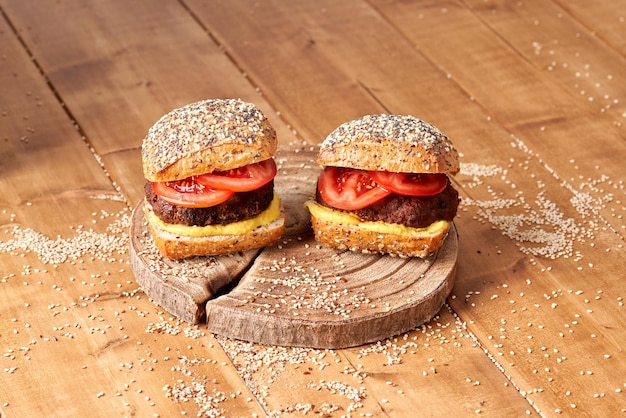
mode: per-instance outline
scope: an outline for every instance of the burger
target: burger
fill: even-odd
[[[211,99],[190,104],[167,113],[150,128],[142,144],[142,160],[145,179],[145,198],[143,208],[150,232],[159,251],[165,258],[178,259],[194,256],[218,255],[261,248],[278,240],[284,231],[285,215],[278,195],[274,190],[274,180],[277,170],[273,157],[277,147],[276,133],[262,112],[254,105],[238,99]]]
[[[457,211],[459,196],[450,181],[450,177],[459,171],[458,153],[449,138],[429,123],[412,116],[381,114],[367,116],[339,125],[321,144],[317,160],[323,169],[317,181],[316,197],[304,203],[311,213],[311,221],[316,240],[329,247],[363,253],[380,253],[400,257],[428,257],[437,252],[446,238]]]

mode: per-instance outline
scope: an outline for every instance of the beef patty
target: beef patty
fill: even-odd
[[[190,226],[224,225],[256,216],[268,208],[273,198],[274,183],[272,181],[256,190],[248,192],[237,192],[228,200],[215,206],[204,208],[189,208],[172,205],[164,200],[154,193],[150,182],[146,182],[144,187],[147,200],[152,206],[154,212],[164,223],[179,224]]]
[[[387,223],[400,224],[411,227],[418,228],[426,227],[438,220],[452,221],[456,214],[459,203],[458,193],[449,182],[447,186],[442,192],[432,196],[407,196],[395,194],[391,194],[369,206],[362,209],[351,211],[363,221],[382,221]],[[326,207],[332,207],[323,201],[318,191],[316,201]]]

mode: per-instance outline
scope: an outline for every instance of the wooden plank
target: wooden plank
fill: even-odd
[[[306,411],[324,416],[416,416],[461,416],[486,415],[509,416],[536,416],[535,410],[518,395],[514,386],[501,374],[493,374],[493,364],[485,363],[485,356],[461,321],[445,308],[435,318],[416,330],[393,338],[351,349],[337,350],[311,350],[293,347],[268,346],[227,339],[219,339],[239,371],[244,376],[268,411],[295,415]]]
[[[576,0],[572,1],[556,1],[565,11],[581,22],[588,32],[602,39],[606,44],[619,51],[622,56],[626,56],[626,13],[624,13],[623,5],[618,5],[607,2],[588,2]]]
[[[234,410],[246,416],[262,413],[258,403],[246,401],[251,395],[221,349],[210,350],[217,342],[200,330],[169,320],[139,291],[127,266],[126,250],[129,209],[106,175],[95,157],[4,18],[0,18],[0,90],[12,100],[1,103],[0,185],[3,191],[0,201],[0,293],[3,299],[0,309],[0,371],[1,415],[9,417],[34,416],[90,416],[97,417],[143,415],[175,416],[182,413],[195,414],[203,409],[207,411]],[[196,397],[195,392],[206,386],[206,397]],[[200,376],[213,376],[214,383],[208,385]],[[183,384],[194,390],[185,392]]]
[[[268,117],[278,133],[279,141],[286,143],[295,139],[293,133],[255,87],[185,9],[178,3],[167,3],[155,8],[153,2],[144,0],[129,3],[122,1],[87,3],[76,1],[65,1],[45,6],[31,2],[2,2],[3,7],[56,91],[62,98],[68,110],[116,183],[132,206],[143,197],[143,180],[139,152],[142,140],[150,126],[171,109],[206,98],[221,97],[238,97],[257,104]],[[73,24],[66,24],[69,15]]]
[[[207,27],[209,31],[228,52],[253,82],[280,111],[283,118],[309,143],[319,143],[337,126],[346,121],[374,111],[381,113],[384,109],[369,90],[377,87],[367,85],[368,71],[385,69],[386,62],[371,59],[376,47],[376,37],[380,41],[390,33],[379,34],[368,29],[367,36],[375,39],[363,41],[363,25],[383,24],[376,13],[361,1],[341,2],[332,6],[325,2],[298,2],[289,4],[274,1],[263,5],[249,1],[235,2],[227,6],[214,4],[207,7],[200,1],[188,1],[190,9]],[[403,48],[389,43],[390,54],[401,52]],[[364,55],[358,55],[351,51],[355,44]],[[347,16],[359,16],[355,20]],[[228,29],[233,27],[238,27],[236,31]]]
[[[508,44],[534,67],[538,77],[544,78],[553,86],[568,90],[577,105],[587,107],[586,112],[596,118],[621,127],[625,121],[626,104],[620,100],[626,93],[623,71],[626,61],[624,50],[620,53],[604,38],[597,36],[596,27],[589,29],[588,25],[577,20],[581,15],[569,16],[567,4],[557,5],[552,2],[531,1],[513,6],[508,2],[490,2],[489,7],[485,7],[485,3],[477,1],[466,3],[474,15],[491,28]],[[585,12],[585,16],[595,21],[593,10],[601,14],[604,19],[609,12],[604,3],[594,3],[593,8]],[[617,30],[611,36],[617,38],[621,37],[624,43],[626,28],[622,23],[622,30]],[[618,19],[606,19],[606,23],[613,22],[617,23]]]
[[[599,164],[611,171],[623,169],[604,153],[597,155],[587,147],[572,146],[571,136],[581,128],[598,132],[592,137],[603,143],[596,150],[612,149],[617,153],[625,152],[620,142],[613,141],[613,137],[623,135],[624,128],[617,124],[623,120],[622,111],[624,105],[619,105],[607,115],[598,115],[605,106],[602,89],[586,85],[602,82],[601,78],[613,75],[617,78],[623,65],[623,57],[616,56],[613,51],[601,45],[589,35],[577,36],[582,28],[577,23],[557,15],[558,10],[532,1],[529,6],[515,6],[509,3],[496,7],[491,3],[488,8],[482,4],[478,11],[480,18],[462,5],[452,2],[446,7],[434,2],[424,2],[411,5],[389,4],[383,1],[377,3],[426,56],[446,70],[471,98],[492,113],[493,119],[523,139],[552,166],[561,155],[554,150],[567,149],[572,158],[592,169]],[[585,58],[570,61],[572,78],[558,76],[561,82],[555,82],[556,75],[534,57],[537,49],[543,45],[545,55],[551,56],[549,51],[562,48],[551,43],[555,38],[569,57],[582,53]],[[592,60],[598,68],[597,77],[581,77],[588,80],[577,85],[574,79]],[[413,25],[412,18],[437,22],[437,26]],[[507,32],[495,38],[492,31],[505,26]],[[572,130],[563,134],[551,134],[552,128]],[[468,49],[464,44],[470,38],[476,49]],[[493,19],[494,27],[485,27],[484,20]],[[455,21],[455,27],[439,24],[449,20]],[[436,37],[437,41],[426,44],[421,40]],[[622,94],[615,83],[617,97]],[[541,20],[545,24],[535,25],[536,20]],[[596,96],[596,101],[588,100],[589,96]],[[454,55],[447,51],[457,51]]]

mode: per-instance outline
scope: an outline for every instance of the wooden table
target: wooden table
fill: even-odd
[[[626,331],[624,266],[626,151],[626,15],[624,2],[571,0],[325,1],[22,1],[0,0],[0,374],[0,417],[329,416],[621,416],[626,410]],[[143,198],[140,144],[148,128],[163,114],[187,103],[214,97],[238,97],[259,105],[278,132],[281,146],[318,143],[340,123],[371,113],[412,114],[430,122],[450,136],[461,153],[462,171],[454,180],[463,197],[456,223],[459,235],[458,268],[454,290],[437,316],[420,328],[390,339],[350,349],[326,350],[265,346],[226,339],[206,332],[203,326],[180,322],[155,304],[140,290],[128,265],[128,226],[131,209]]]

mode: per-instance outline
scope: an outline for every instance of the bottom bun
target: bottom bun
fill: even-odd
[[[379,232],[361,228],[358,224],[348,224],[335,222],[318,218],[311,214],[312,227],[317,241],[329,247],[341,250],[348,250],[367,254],[372,253],[379,253],[404,258],[413,257],[426,258],[437,252],[441,247],[449,231],[450,223],[444,228],[440,228],[435,231],[426,231],[422,234],[406,234],[386,232]]]
[[[150,231],[157,248],[163,256],[172,259],[181,259],[196,256],[210,256],[227,254],[242,251],[257,249],[270,245],[278,240],[283,234],[285,227],[285,215],[281,205],[279,217],[270,223],[239,235],[224,235],[190,236],[172,233],[163,229],[158,223],[153,221],[155,216],[149,216],[151,209],[147,203],[144,207]]]

